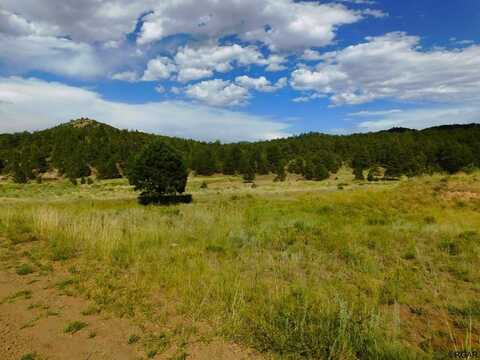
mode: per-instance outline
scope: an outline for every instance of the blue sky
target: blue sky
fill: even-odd
[[[1,0],[0,5],[0,132],[42,129],[77,117],[86,116],[120,127],[204,140],[232,141],[266,139],[313,131],[339,134],[381,130],[396,126],[420,128],[441,124],[478,122],[480,118],[479,96],[480,92],[480,3],[476,0],[348,0],[326,1],[260,0],[140,0],[133,2],[126,0],[41,0]]]

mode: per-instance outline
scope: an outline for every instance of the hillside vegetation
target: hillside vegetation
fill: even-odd
[[[311,133],[284,139],[252,143],[221,144],[220,142],[208,143],[154,135],[133,131],[119,130],[89,119],[81,119],[46,130],[32,133],[0,134],[0,172],[12,175],[15,181],[20,183],[42,177],[43,173],[54,171],[71,179],[86,177],[93,174],[102,179],[114,179],[124,175],[133,156],[148,143],[158,137],[179,151],[183,156],[189,169],[200,175],[211,175],[215,173],[222,173],[227,175],[242,174],[249,180],[255,174],[267,174],[275,171],[281,180],[285,169],[311,180],[321,180],[328,177],[328,173],[336,173],[342,164],[350,165],[360,180],[368,172],[375,174],[379,166],[384,170],[382,177],[397,178],[401,175],[411,176],[442,171],[451,173],[480,166],[480,124],[437,127],[421,131],[398,129],[376,133],[336,136]]]
[[[237,177],[191,177],[187,191],[194,193],[195,204],[172,207],[140,207],[135,194],[124,179],[102,181],[74,187],[69,181],[23,185],[0,183],[0,205],[1,259],[11,269],[27,269],[32,280],[63,270],[67,272],[61,290],[88,299],[97,311],[129,318],[143,326],[144,333],[138,334],[146,355],[160,356],[170,348],[183,349],[186,359],[191,344],[208,341],[218,336],[256,350],[266,358],[297,359],[440,359],[448,357],[448,351],[474,349],[480,347],[480,271],[478,265],[480,250],[480,174],[445,176],[428,176],[397,182],[353,182],[351,170],[341,168],[337,175],[323,182],[298,181],[290,176],[286,182],[273,183],[273,177],[259,177],[255,189]]]

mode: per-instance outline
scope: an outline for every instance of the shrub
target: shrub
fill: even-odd
[[[88,326],[88,323],[83,322],[79,321],[74,321],[66,325],[64,331],[65,333],[74,334],[79,331]]]
[[[20,264],[16,269],[16,273],[21,276],[30,274],[34,272],[34,268],[31,265],[27,264]]]

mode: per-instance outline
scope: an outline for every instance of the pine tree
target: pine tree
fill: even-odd
[[[213,175],[216,171],[216,163],[214,154],[211,148],[207,147],[208,148],[199,149],[196,153],[193,158],[192,164],[192,168],[196,173],[197,175],[208,176]]]
[[[288,172],[295,174],[303,174],[304,172],[305,163],[302,157],[297,157],[289,163],[288,168]]]
[[[174,150],[162,141],[158,140],[149,144],[138,155],[133,163],[131,168],[127,170],[127,175],[130,182],[136,189],[142,191],[142,194],[149,194],[153,196],[175,194],[181,194],[185,192],[188,176],[188,172],[185,164],[179,153]]]
[[[277,169],[278,171],[280,165],[285,165],[282,160],[282,157],[280,149],[278,145],[274,144],[271,144],[267,149],[267,154],[266,152],[267,157],[268,165],[271,170],[277,172]]]
[[[257,172],[262,175],[268,175],[270,171],[268,161],[266,154],[263,150],[259,150],[261,151],[255,151],[255,159],[257,168]]]
[[[226,156],[226,158],[224,164],[223,173],[229,175],[233,175],[237,173],[239,171],[242,154],[242,150],[241,149],[238,145],[233,145],[229,150]]]
[[[255,180],[256,174],[255,176],[256,166],[255,157],[253,153],[251,153],[245,156],[245,163],[242,167],[242,176],[244,181],[247,182],[252,182]]]
[[[365,177],[363,172],[364,170],[364,168],[358,166],[354,168],[354,176],[355,180],[365,180]]]
[[[275,171],[275,175],[276,175],[274,179],[275,182],[283,182],[286,180],[287,174],[285,170],[285,164],[283,161],[279,161],[276,167]]]

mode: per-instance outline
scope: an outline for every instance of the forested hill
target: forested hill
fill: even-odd
[[[380,167],[386,169],[385,177],[410,176],[428,172],[443,171],[452,172],[480,166],[480,124],[441,126],[420,131],[400,128],[374,133],[339,136],[311,133],[284,139],[251,143],[222,144],[218,142],[208,143],[117,129],[90,119],[78,119],[47,130],[30,133],[0,134],[0,173],[13,175],[15,181],[22,182],[38,177],[43,173],[55,170],[60,174],[73,179],[93,175],[104,179],[121,177],[133,156],[147,143],[156,138],[162,139],[181,153],[190,169],[198,174],[207,175],[219,172],[229,174],[254,172],[262,174],[287,170],[294,173],[302,174],[308,179],[318,179],[337,170],[343,163],[353,167],[357,176],[361,179],[363,171]]]

